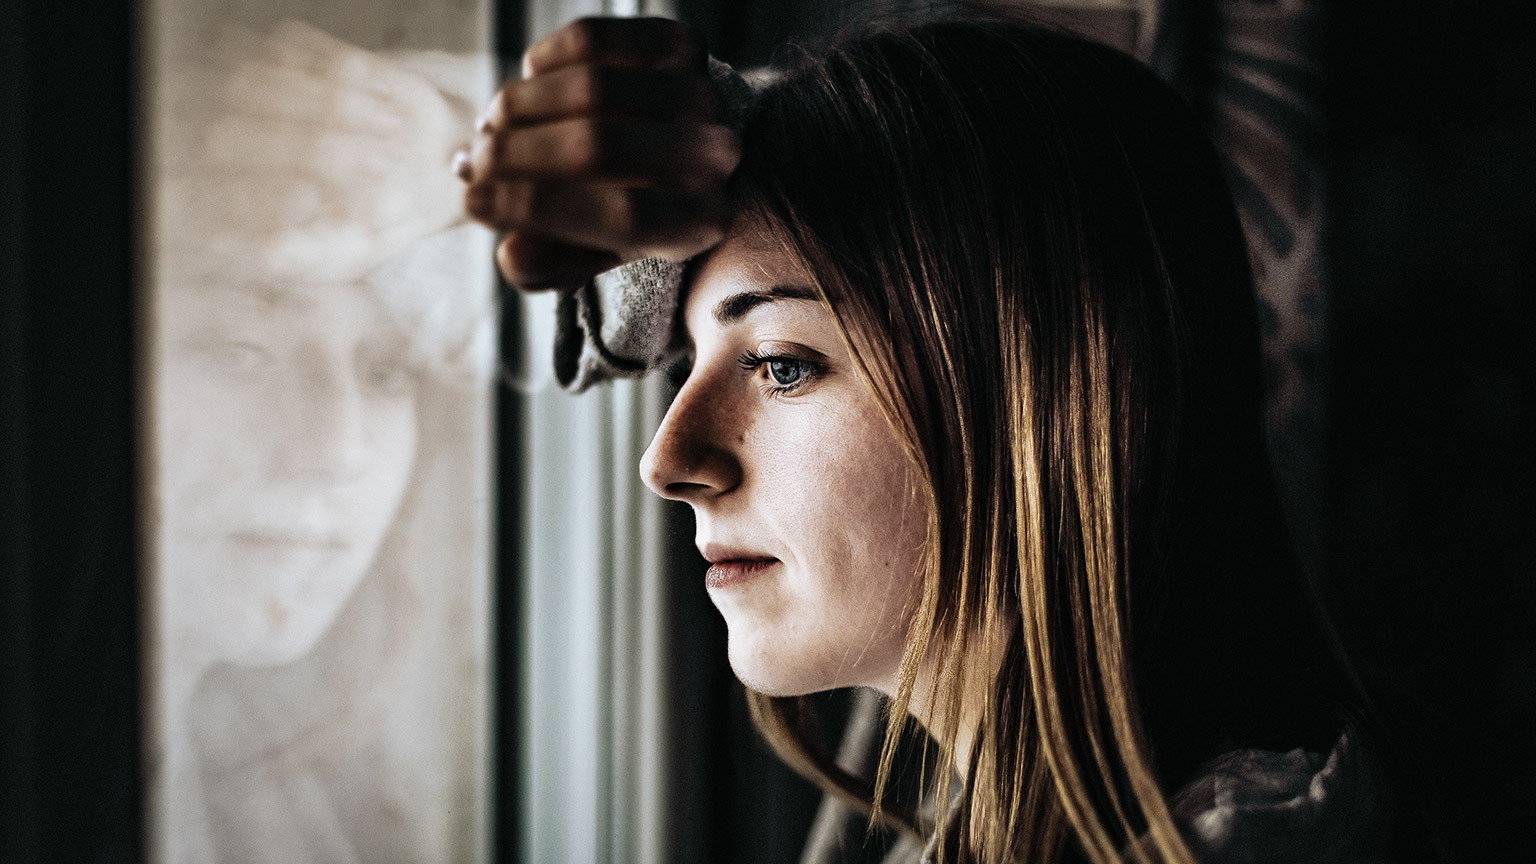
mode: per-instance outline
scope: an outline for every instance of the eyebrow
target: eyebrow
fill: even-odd
[[[713,311],[714,320],[723,327],[738,322],[752,310],[762,305],[780,300],[795,300],[821,302],[820,294],[810,287],[789,285],[775,285],[765,290],[744,292],[731,295],[718,302]]]

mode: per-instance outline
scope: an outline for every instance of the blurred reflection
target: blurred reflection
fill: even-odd
[[[196,45],[172,45],[157,118],[158,202],[155,245],[161,717],[155,765],[159,858],[173,862],[475,861],[481,857],[485,529],[485,392],[492,347],[487,237],[458,222],[458,184],[447,167],[479,95],[480,66],[439,52],[377,56],[290,20],[264,35],[224,28]]]

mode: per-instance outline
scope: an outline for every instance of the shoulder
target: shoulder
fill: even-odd
[[[1228,752],[1206,764],[1197,778],[1172,797],[1173,813],[1197,857],[1205,864],[1260,864],[1305,861],[1323,864],[1375,864],[1386,860],[1388,808],[1383,785],[1367,752],[1351,732],[1344,732],[1327,755],[1298,749],[1287,752],[1244,750]]]

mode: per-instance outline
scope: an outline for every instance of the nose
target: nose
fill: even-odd
[[[274,437],[279,443],[278,461],[280,473],[288,477],[330,483],[343,483],[358,479],[367,468],[372,450],[366,412],[365,395],[348,366],[316,358],[321,361],[302,365],[306,371],[295,379],[285,400],[288,410],[273,418],[274,422],[288,424]]]
[[[709,387],[708,382],[695,371],[676,396],[641,460],[640,471],[644,483],[658,495],[698,506],[739,486],[743,476],[743,466],[737,446],[741,438],[741,412]]]

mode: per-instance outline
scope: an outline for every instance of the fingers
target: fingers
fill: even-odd
[[[668,19],[588,19],[577,21],[532,46],[525,57],[525,80],[504,85],[482,117],[472,149],[455,163],[455,171],[468,185],[463,206],[470,217],[507,235],[498,248],[498,265],[508,280],[527,289],[575,284],[620,263],[655,256],[683,261],[719,242],[724,233],[726,184],[741,155],[736,134],[719,123],[721,98],[707,71],[707,56],[701,37],[690,28]]]
[[[704,71],[707,55],[702,38],[698,32],[679,22],[662,18],[581,18],[534,44],[524,55],[523,72],[525,78],[546,73],[560,67],[581,63],[603,66],[637,67]]]
[[[725,217],[722,194],[719,189],[689,190],[661,187],[623,187],[549,181],[514,180],[477,183],[466,190],[465,209],[474,219],[503,232],[523,232],[581,248],[603,250],[623,262],[657,255],[672,260],[684,260],[718,243],[723,238]]]
[[[705,76],[667,70],[633,69],[575,64],[529,79],[508,83],[496,95],[480,120],[479,131],[488,133],[505,128],[583,116],[664,120],[690,118],[713,120],[719,115],[721,103],[717,90]]]
[[[581,285],[596,274],[619,266],[622,262],[612,253],[575,246],[522,232],[514,232],[505,236],[496,247],[496,260],[499,269],[508,282],[524,290],[533,291],[570,288]]]
[[[557,180],[580,178],[590,182],[635,185],[692,185],[702,178],[727,177],[739,159],[739,143],[727,127],[711,124],[688,124],[580,118],[508,130],[492,136],[482,136],[470,153],[469,174],[476,182],[534,177]]]

